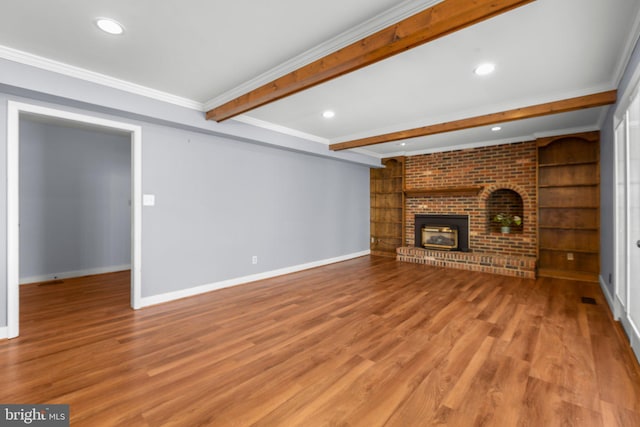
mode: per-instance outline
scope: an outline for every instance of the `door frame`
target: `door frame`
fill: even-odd
[[[629,227],[629,218],[630,194],[628,190],[631,164],[628,149],[629,132],[627,112],[635,98],[640,94],[640,63],[632,73],[623,93],[618,95],[618,102],[613,113],[613,124],[614,146],[616,150],[616,156],[625,155],[626,170],[625,179],[626,215],[625,237],[627,241],[627,256],[625,260],[618,259],[617,262],[624,262],[627,266],[619,266],[626,269],[627,274],[623,281],[617,276],[614,287],[614,316],[618,317],[630,341],[631,346],[640,362],[640,325],[635,324],[630,315],[631,311],[635,309],[631,301],[631,294],[634,290],[640,293],[640,289],[634,289],[630,274],[630,265],[631,249],[634,248]],[[620,153],[618,149],[616,129],[626,118],[627,123],[624,152]],[[614,232],[617,236],[621,230],[617,220],[617,199],[614,198],[615,205],[614,210]],[[615,237],[614,257],[619,258],[619,245],[622,239]],[[625,301],[618,301],[618,291],[623,285],[626,290]],[[622,175],[618,167],[616,158],[614,168],[615,180]],[[621,270],[615,269],[616,275]],[[617,188],[614,194],[618,194]]]
[[[629,180],[629,161],[627,153],[627,146],[628,124],[625,113],[619,120],[614,118],[613,134],[614,140],[614,249],[614,272],[615,276],[613,294],[613,306],[612,308],[614,319],[620,319],[625,316],[628,308],[629,290],[629,278],[630,270],[628,261],[629,259],[629,251],[630,233],[628,227],[628,207],[630,201],[628,195],[627,187]],[[619,218],[620,201],[624,199],[625,213],[624,223],[622,225]],[[624,126],[625,141],[618,141],[618,126]],[[621,159],[625,163],[623,172],[619,167]],[[620,289],[624,288],[624,300],[620,298]],[[619,187],[619,181],[623,182],[622,188]],[[627,255],[623,257],[620,255],[623,251]],[[624,250],[620,249],[624,246]]]
[[[131,227],[131,305],[132,309],[141,309],[141,287],[142,279],[141,272],[142,184],[142,130],[141,126],[53,108],[13,101],[8,101],[7,126],[7,255],[6,259],[7,271],[6,279],[7,287],[7,338],[16,338],[19,334],[19,194],[19,137],[20,115],[24,113],[38,115],[68,121],[78,122],[94,126],[128,132],[131,136],[131,190],[132,194]]]

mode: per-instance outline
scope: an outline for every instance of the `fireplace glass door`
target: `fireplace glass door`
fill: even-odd
[[[422,227],[422,246],[429,249],[450,250],[454,250],[458,248],[458,229],[448,226],[436,226],[426,225]]]

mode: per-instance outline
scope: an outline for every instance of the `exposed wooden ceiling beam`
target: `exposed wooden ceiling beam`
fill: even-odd
[[[459,130],[496,124],[548,115],[613,104],[616,102],[617,94],[616,90],[599,93],[525,107],[437,124],[405,130],[333,144],[328,147],[332,150],[336,151],[372,145],[411,138],[425,136]]]
[[[222,121],[329,80],[351,72],[482,21],[536,0],[446,0],[377,32],[283,76],[211,110],[206,113],[206,119]]]

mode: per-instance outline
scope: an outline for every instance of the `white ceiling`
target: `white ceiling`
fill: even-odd
[[[386,60],[244,114],[238,120],[330,143],[459,119],[615,89],[640,31],[640,0],[539,0]],[[0,9],[0,45],[173,95],[194,108],[208,109],[340,47],[434,4],[436,0],[326,0],[322,3],[291,0],[252,1],[186,0],[178,1],[126,0],[27,0],[13,1],[3,0]],[[566,132],[598,129],[608,107],[592,109],[502,124],[501,132],[478,128],[407,140],[403,147],[396,141],[355,150],[378,156],[416,153],[517,141]],[[98,16],[113,17],[127,28],[123,36],[109,36],[100,32],[92,22]],[[473,74],[474,67],[485,60],[496,63],[496,73],[481,78]],[[337,116],[327,121],[320,115],[325,109],[333,109]]]

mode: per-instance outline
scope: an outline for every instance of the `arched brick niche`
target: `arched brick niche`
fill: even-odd
[[[524,216],[524,209],[523,200],[520,194],[514,190],[506,188],[501,188],[495,190],[489,194],[486,203],[486,226],[487,232],[501,232],[501,224],[493,220],[497,215],[516,216],[522,220],[522,225],[511,225],[511,233],[522,234],[525,219]]]
[[[529,256],[536,256],[536,237],[537,211],[535,198],[530,197],[530,191],[522,186],[509,182],[498,182],[486,186],[479,196],[479,209],[482,214],[478,217],[476,247],[482,251],[495,253],[518,254]],[[492,221],[493,217],[502,212],[520,216],[522,223],[519,227],[512,227],[510,235],[501,233],[500,224]]]

